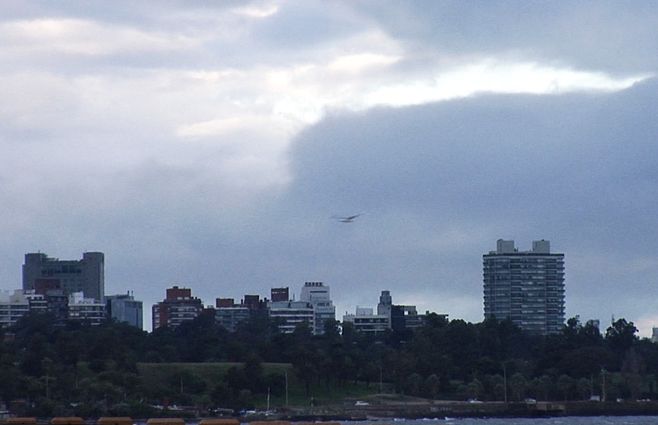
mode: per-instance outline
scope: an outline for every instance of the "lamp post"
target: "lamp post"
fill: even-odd
[[[285,404],[287,408],[289,403],[288,392],[288,375],[287,370],[284,370],[285,384]]]
[[[503,370],[504,390],[504,401],[506,405],[508,402],[508,395],[507,382],[506,365],[504,361],[502,364]]]

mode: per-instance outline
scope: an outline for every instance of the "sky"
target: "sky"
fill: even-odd
[[[106,294],[131,292],[144,303],[145,321],[150,329],[150,308],[172,284],[188,287],[208,305],[218,297],[241,298],[244,293],[269,294],[270,287],[287,286],[298,296],[304,281],[322,281],[330,286],[339,317],[358,306],[375,306],[381,289],[391,290],[393,301],[475,322],[483,320],[482,254],[495,249],[497,239],[515,239],[518,249],[529,250],[533,240],[550,239],[552,251],[565,253],[566,316],[600,320],[604,329],[612,317],[633,320],[645,337],[658,322],[658,25],[658,6],[655,2],[569,1],[553,2],[371,1],[116,1],[110,2],[5,0],[0,23],[0,289],[20,289],[23,254],[38,251],[63,259],[79,259],[84,251],[103,251],[106,256]],[[352,223],[341,223],[332,216],[363,214]]]

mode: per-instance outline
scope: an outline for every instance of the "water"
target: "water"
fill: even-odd
[[[349,422],[343,422],[343,424],[366,425],[390,424],[399,425],[509,425],[654,425],[658,424],[658,416],[635,416],[607,417],[567,417],[545,418],[496,418],[488,419],[470,418],[409,420],[379,421]]]

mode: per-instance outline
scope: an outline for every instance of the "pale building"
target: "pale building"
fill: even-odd
[[[132,291],[125,294],[105,296],[106,302],[107,315],[111,318],[123,323],[127,323],[132,326],[143,329],[143,305],[142,301],[135,300]]]
[[[309,302],[303,301],[281,301],[277,302],[270,302],[267,304],[268,308],[268,313],[271,318],[278,321],[278,327],[280,332],[285,333],[292,333],[296,327],[303,323],[307,324],[312,332],[315,328],[315,313],[313,305]]]
[[[336,320],[335,307],[331,299],[329,286],[323,284],[323,282],[305,282],[305,283],[301,290],[300,300],[312,304],[314,311],[314,324],[313,333],[316,335],[324,334],[325,328],[327,322]]]
[[[30,302],[22,290],[16,290],[12,291],[0,291],[0,326],[5,327],[9,327],[15,325],[18,320],[30,312]]]
[[[374,314],[373,309],[364,307],[357,307],[355,314],[347,314],[343,316],[343,323],[351,323],[355,330],[359,332],[370,333],[379,333],[384,332],[388,329],[390,329],[390,315],[380,314]]]
[[[106,307],[105,303],[100,302],[92,298],[85,298],[83,292],[76,292],[69,295],[68,308],[68,320],[84,322],[93,325],[100,325],[106,318]]]

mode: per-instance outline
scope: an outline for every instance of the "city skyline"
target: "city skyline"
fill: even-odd
[[[564,254],[551,251],[550,242],[544,239],[532,241],[532,249],[528,251],[518,250],[514,240],[497,239],[496,250],[483,255],[484,318],[508,319],[525,331],[534,334],[560,333],[565,322]],[[224,294],[215,296],[215,304],[191,296],[191,288],[174,286],[165,289],[166,298],[152,305],[152,325],[144,330],[151,331],[168,321],[167,301],[184,301],[179,308],[186,313],[174,312],[177,321],[191,320],[206,310],[245,308],[245,312],[218,315],[216,320],[230,330],[234,330],[237,322],[245,319],[249,310],[291,309],[290,302],[302,305],[314,314],[314,334],[323,333],[325,319],[336,320],[336,310],[331,299],[329,286],[320,281],[307,281],[301,286],[298,301],[289,287],[270,287],[271,299],[261,294],[245,294],[239,303]],[[80,289],[102,294],[104,290],[104,252],[84,252],[81,260],[64,260],[39,252],[25,254],[22,290],[0,290],[5,298],[18,297],[25,303],[28,297],[50,295],[72,297],[80,304],[85,294]],[[390,290],[381,290],[376,316],[372,308],[356,305],[356,316],[346,311],[343,320],[355,323],[355,318],[372,331],[370,322],[381,319],[377,326],[391,327],[420,326],[425,315],[418,315],[416,305],[392,305]],[[142,301],[134,300],[131,290],[124,294],[103,296],[103,301],[93,297],[85,299],[85,303],[107,304],[107,309],[116,302],[117,316],[134,323],[142,329]],[[426,314],[434,313],[447,319],[450,313],[426,310]],[[51,302],[44,299],[38,302],[37,312]],[[92,277],[91,282],[79,279],[82,275]],[[587,318],[588,322],[599,323],[598,318]],[[139,317],[134,317],[137,304],[140,312]],[[655,338],[655,326],[650,337]],[[47,308],[58,308],[54,305]]]
[[[380,289],[389,289],[400,303],[476,322],[483,320],[481,255],[498,239],[525,241],[547,238],[566,257],[566,316],[600,320],[603,329],[613,315],[634,321],[645,337],[658,322],[658,240],[652,232],[658,221],[657,79],[658,7],[655,3],[571,2],[536,4],[508,1],[483,4],[452,2],[294,2],[266,0],[246,2],[116,2],[92,5],[81,2],[8,1],[0,18],[1,101],[0,233],[0,289],[20,288],[22,255],[38,250],[63,258],[77,258],[81,252],[103,251],[106,255],[105,292],[120,294],[129,290],[148,307],[162,298],[162,288],[176,284],[192,287],[197,297],[233,296],[318,280],[330,285],[338,317],[360,305],[372,305]],[[332,218],[363,214],[349,224]]]

